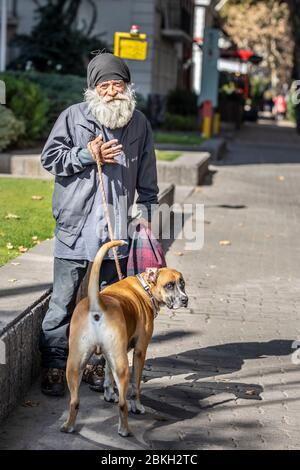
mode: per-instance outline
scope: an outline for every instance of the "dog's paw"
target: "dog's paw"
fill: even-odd
[[[67,422],[66,422],[60,427],[60,431],[66,433],[73,433],[74,431],[74,426],[68,426]]]
[[[129,409],[132,413],[137,414],[145,414],[145,410],[144,406],[139,402],[141,401],[134,400],[130,400],[129,405]]]
[[[120,427],[119,426],[118,432],[120,436],[125,437],[132,437],[133,435],[129,429],[128,428]]]
[[[114,392],[107,390],[105,390],[104,393],[104,400],[111,403],[118,403],[119,400],[118,395]]]

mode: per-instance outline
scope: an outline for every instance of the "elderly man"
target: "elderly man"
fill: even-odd
[[[55,176],[55,185],[53,197],[53,215],[56,221],[54,252],[54,274],[53,291],[47,312],[43,322],[40,344],[43,371],[42,384],[42,393],[54,396],[63,396],[65,391],[65,369],[68,352],[68,333],[71,316],[74,309],[78,288],[87,270],[89,261],[93,261],[100,246],[108,240],[107,226],[104,214],[96,163],[98,157],[102,163],[104,184],[108,203],[112,209],[111,214],[114,220],[114,237],[128,240],[127,229],[130,219],[128,210],[133,203],[136,189],[138,194],[137,203],[142,209],[140,213],[144,220],[150,221],[152,209],[157,203],[158,194],[156,164],[151,128],[145,116],[135,108],[135,100],[128,67],[122,59],[108,53],[96,55],[88,65],[87,76],[88,88],[85,93],[85,101],[74,105],[62,112],[54,126],[43,150],[41,159],[43,167]],[[83,378],[93,390],[103,391],[103,362],[95,361],[87,366]],[[113,254],[109,253],[102,266],[100,276],[102,287],[118,280]],[[122,271],[125,276],[128,256],[128,246],[118,247],[117,253]]]

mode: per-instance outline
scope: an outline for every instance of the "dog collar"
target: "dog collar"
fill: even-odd
[[[156,318],[158,314],[158,310],[156,304],[155,299],[151,292],[149,284],[145,281],[141,275],[142,274],[136,274],[136,277],[139,281],[146,292],[150,298],[150,299],[153,309],[154,314],[154,318]]]

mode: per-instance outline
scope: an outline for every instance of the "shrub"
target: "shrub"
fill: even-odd
[[[23,134],[25,130],[25,126],[23,122],[15,117],[12,111],[4,106],[0,105],[0,151],[1,151],[8,147],[11,143],[16,142],[19,137]]]
[[[189,116],[185,116],[167,113],[166,114],[166,118],[164,123],[163,126],[164,129],[172,131],[195,131],[199,130],[199,125],[196,116],[191,115]]]
[[[170,91],[167,97],[167,112],[170,113],[185,116],[193,115],[197,116],[197,95],[193,92],[186,90],[178,89]]]
[[[54,73],[28,72],[17,72],[16,76],[22,76],[36,84],[40,87],[47,97],[49,102],[48,122],[47,131],[51,128],[60,113],[69,106],[79,102],[83,101],[83,92],[87,87],[86,78],[81,77],[74,75],[62,75]]]
[[[49,106],[48,99],[42,91],[39,86],[20,76],[19,77],[11,73],[5,73],[0,75],[0,79],[4,80],[6,87],[6,101],[8,108],[12,110],[16,117],[21,119],[25,125],[24,141],[34,140],[42,137],[48,121],[48,112]]]

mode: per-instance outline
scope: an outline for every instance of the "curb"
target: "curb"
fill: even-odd
[[[205,141],[199,145],[189,145],[167,144],[163,144],[155,143],[155,148],[159,150],[181,151],[194,152],[210,152],[212,160],[218,160],[222,158],[227,148],[227,144],[225,139],[221,138],[213,138]]]
[[[186,152],[175,160],[170,162],[166,161],[157,161],[158,180],[163,182],[172,183],[183,186],[196,186],[201,184],[208,171],[208,167],[211,156],[209,152]]]

